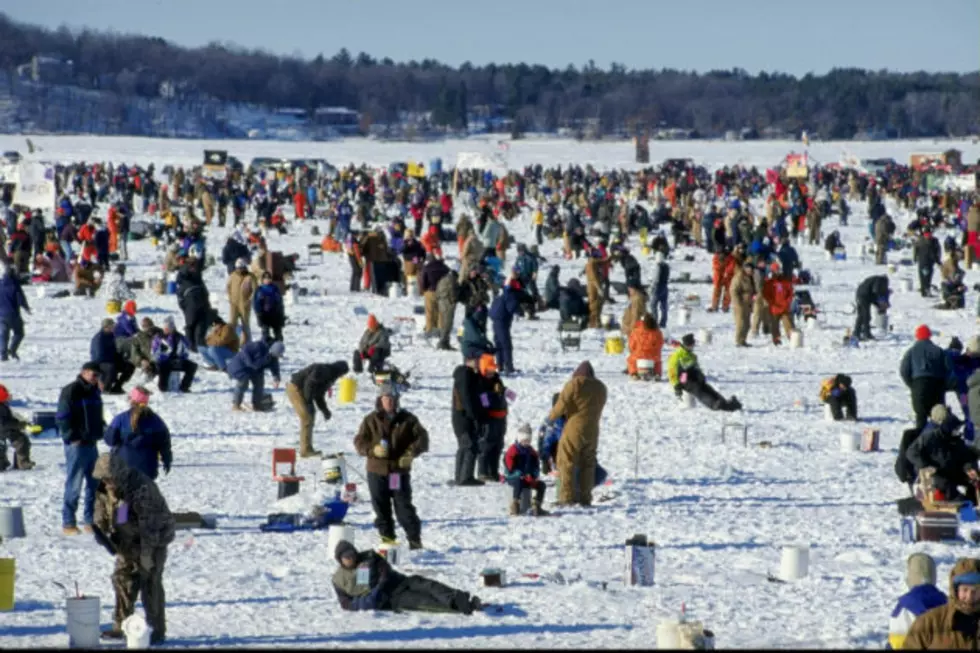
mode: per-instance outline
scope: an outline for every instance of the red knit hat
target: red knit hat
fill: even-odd
[[[917,341],[926,340],[930,339],[932,335],[930,328],[926,325],[922,324],[915,329],[914,336]]]
[[[375,315],[370,313],[367,320],[367,328],[373,330],[377,328],[379,323]]]
[[[123,312],[131,316],[135,316],[137,311],[137,307],[136,302],[132,300],[128,300],[124,305]]]

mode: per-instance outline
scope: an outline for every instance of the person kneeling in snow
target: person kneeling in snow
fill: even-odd
[[[331,579],[341,607],[349,611],[378,610],[440,612],[455,612],[469,615],[484,608],[482,601],[477,597],[435,581],[417,575],[405,576],[393,570],[385,559],[373,551],[358,552],[351,543],[343,540],[337,544],[334,554],[339,567]]]
[[[846,419],[852,421],[857,421],[857,405],[856,394],[852,386],[852,378],[843,374],[839,374],[822,381],[820,391],[820,400],[830,406],[833,419],[839,421]]]
[[[917,618],[927,611],[947,603],[947,596],[936,587],[936,563],[929,555],[921,552],[910,555],[907,561],[906,586],[910,590],[899,598],[889,620],[888,650],[902,650],[909,629]]]
[[[16,469],[25,470],[35,468],[35,463],[30,459],[31,442],[25,433],[26,423],[16,417],[12,412],[8,404],[11,398],[8,390],[4,385],[0,385],[0,472],[7,470],[11,466],[7,456],[7,442],[9,441],[14,450]]]
[[[533,489],[535,493],[530,514],[537,516],[545,516],[550,514],[542,508],[546,486],[544,482],[539,479],[540,471],[540,464],[538,454],[531,445],[532,433],[530,425],[522,424],[518,431],[519,436],[517,441],[512,444],[505,454],[504,461],[506,471],[504,475],[505,480],[513,489],[514,495],[510,505],[509,515],[515,516],[520,514],[520,498],[524,489]]]
[[[712,410],[720,410],[730,412],[741,410],[742,406],[736,397],[726,400],[711,386],[707,382],[694,353],[695,339],[693,334],[687,334],[682,337],[681,345],[671,356],[668,361],[667,370],[668,379],[673,387],[678,398],[682,396],[683,391],[687,391],[707,407]]]

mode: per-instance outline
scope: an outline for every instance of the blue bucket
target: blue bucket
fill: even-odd
[[[441,174],[442,172],[443,162],[441,158],[434,158],[429,161],[429,174],[432,175]]]
[[[847,258],[846,253],[835,253],[834,255],[834,259],[838,261],[845,261]]]
[[[177,294],[177,285],[176,281],[167,281],[167,294]]]

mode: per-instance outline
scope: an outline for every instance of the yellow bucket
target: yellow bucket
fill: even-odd
[[[118,315],[121,311],[121,302],[115,299],[106,301],[106,310],[109,315]]]
[[[152,246],[155,247],[158,245],[158,239],[155,237],[151,237],[150,240]]]
[[[605,338],[605,353],[610,355],[621,354],[624,352],[624,341],[622,336],[618,335],[612,335]]]
[[[350,375],[340,380],[338,386],[338,403],[343,404],[353,403],[356,399],[357,383],[356,379]]]
[[[2,558],[0,561],[0,611],[12,611],[14,608],[15,568],[15,559],[11,558]]]
[[[645,243],[647,239],[648,235],[648,228],[644,227],[641,227],[639,231],[639,236],[641,243]]]
[[[649,247],[645,245],[641,247],[641,252],[642,256],[648,257],[651,253],[651,249]]]

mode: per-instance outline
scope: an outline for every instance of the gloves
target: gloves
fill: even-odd
[[[830,393],[832,397],[838,397],[842,394],[840,389],[835,387]]]
[[[674,388],[674,392],[677,398],[681,398],[683,395],[683,390],[681,386],[679,385],[675,385]]]
[[[399,468],[406,469],[410,469],[414,458],[413,454],[410,452],[406,452],[402,457],[398,459],[398,464]]]
[[[375,347],[371,346],[373,347],[368,348],[367,353],[367,357],[369,357],[369,358],[373,356],[375,352]]]
[[[329,409],[325,409],[322,413],[324,420],[328,420],[327,421],[331,419],[332,415],[331,411]]]
[[[383,459],[387,457],[387,453],[386,449],[383,445],[379,444],[374,446],[372,452],[375,458]]]
[[[536,479],[531,475],[525,475],[522,480],[527,484],[532,486],[536,484]]]

